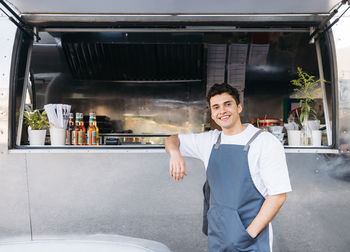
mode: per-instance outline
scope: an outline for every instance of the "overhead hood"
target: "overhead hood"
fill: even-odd
[[[288,23],[304,22],[316,24],[321,22],[330,12],[334,8],[340,4],[341,0],[282,0],[278,1],[272,0],[238,0],[234,1],[230,0],[220,0],[216,1],[202,0],[131,0],[127,1],[117,0],[86,1],[80,0],[1,0],[4,1],[21,16],[26,23],[39,28],[50,27],[88,27],[99,26],[115,28],[122,24],[133,24],[138,23],[146,26],[150,23],[155,24],[161,24],[157,27],[163,27],[167,24],[198,24],[205,25],[222,24],[262,22],[269,23]]]
[[[188,80],[201,80],[203,68],[203,39],[201,34],[195,35],[167,34],[163,33],[159,34],[95,33],[67,33],[62,36],[61,43],[73,78],[79,80],[107,80],[130,81],[165,81]]]
[[[103,0],[97,1],[73,0],[9,0],[8,2],[12,5],[22,14],[106,14],[173,14],[177,15],[186,14],[229,14],[233,15],[238,14],[328,14],[334,6],[341,1],[338,0],[282,0],[278,1],[272,0],[238,0],[234,1],[230,0],[220,0],[214,1],[204,0],[131,0],[127,1],[119,0]]]

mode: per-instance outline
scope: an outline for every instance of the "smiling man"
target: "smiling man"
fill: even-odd
[[[216,84],[209,90],[207,99],[211,112],[211,118],[221,127],[222,131],[215,130],[197,134],[181,134],[168,137],[165,144],[166,151],[170,154],[170,175],[176,180],[181,180],[186,174],[186,166],[182,156],[187,156],[201,159],[204,163],[210,188],[210,207],[207,214],[208,224],[208,248],[210,252],[252,251],[263,252],[272,250],[272,228],[270,223],[279,210],[286,199],[286,195],[291,189],[283,146],[272,134],[260,130],[249,124],[242,124],[240,118],[242,107],[239,100],[239,94],[237,90],[229,85],[225,84]]]

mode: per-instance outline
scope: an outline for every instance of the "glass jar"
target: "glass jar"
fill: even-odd
[[[312,130],[309,123],[308,116],[309,115],[305,115],[302,125],[301,134],[300,144],[303,146],[311,146],[312,144]]]

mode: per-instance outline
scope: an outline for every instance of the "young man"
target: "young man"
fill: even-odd
[[[181,134],[168,137],[165,144],[166,151],[170,154],[170,175],[176,180],[181,180],[186,174],[186,166],[182,156],[188,156],[201,159],[204,163],[210,188],[210,208],[207,214],[208,222],[208,247],[210,252],[253,251],[260,252],[271,251],[272,243],[272,230],[269,224],[277,213],[286,199],[286,192],[291,191],[289,178],[283,146],[272,134],[260,130],[249,124],[242,124],[240,118],[242,107],[240,103],[238,91],[229,85],[225,84],[216,84],[209,90],[207,100],[210,106],[211,118],[221,127],[222,131],[217,130],[196,134]]]

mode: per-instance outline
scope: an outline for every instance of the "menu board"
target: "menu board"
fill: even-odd
[[[228,63],[227,72],[227,82],[239,90],[243,90],[245,86],[246,61],[247,57],[248,48],[248,44],[231,44],[229,47]]]
[[[251,65],[257,65],[255,66],[265,65],[267,61],[267,57],[269,49],[269,44],[250,44],[249,57],[248,64]]]
[[[226,44],[208,44],[208,49],[207,70],[207,91],[216,83],[223,83],[225,80],[225,75],[226,55],[227,51],[226,48]]]

